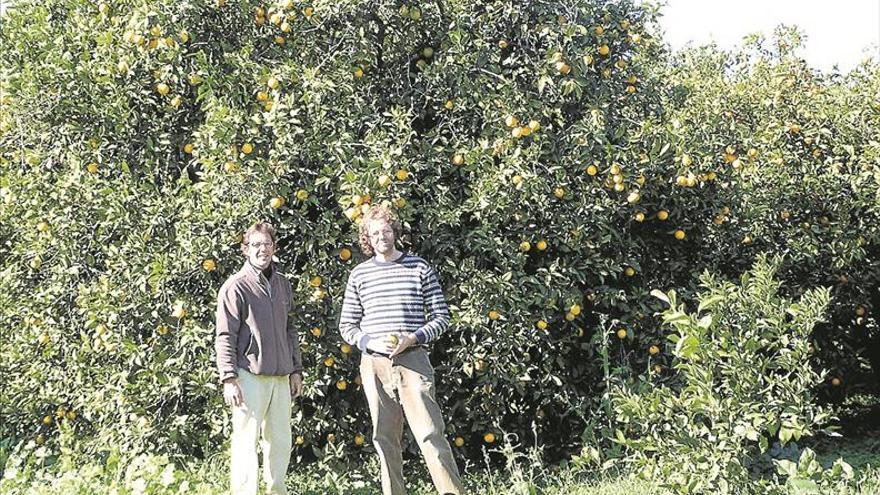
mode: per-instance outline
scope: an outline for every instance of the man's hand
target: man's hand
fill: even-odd
[[[243,404],[243,395],[239,384],[237,378],[229,378],[223,382],[223,394],[225,403],[230,406],[239,407]]]
[[[303,391],[303,378],[301,373],[296,372],[291,374],[290,375],[290,388],[291,398],[295,399],[301,395]]]
[[[391,359],[392,358],[398,355],[410,347],[417,345],[418,341],[414,333],[399,334],[397,345],[393,347],[393,349],[390,354]]]

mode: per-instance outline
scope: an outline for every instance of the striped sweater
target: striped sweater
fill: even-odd
[[[339,324],[340,332],[345,341],[358,347],[362,352],[381,349],[381,345],[375,345],[388,335],[398,332],[414,332],[420,345],[430,342],[442,334],[449,327],[450,313],[435,272],[423,258],[405,253],[394,261],[379,261],[375,257],[356,266],[351,273],[347,282]]]

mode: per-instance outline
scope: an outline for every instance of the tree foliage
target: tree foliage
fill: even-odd
[[[361,258],[356,241],[357,220],[370,205],[387,203],[399,212],[408,233],[403,245],[436,265],[453,311],[454,327],[432,347],[450,438],[461,437],[458,455],[477,459],[489,433],[515,432],[527,440],[533,427],[557,457],[577,449],[604,390],[600,342],[612,331],[611,360],[617,374],[636,376],[650,359],[674,374],[651,290],[677,288],[685,298],[697,290],[699,272],[739,274],[764,250],[786,254],[780,275],[792,292],[831,285],[831,318],[814,333],[820,361],[838,381],[826,383],[831,399],[848,386],[868,385],[878,367],[876,323],[871,309],[878,306],[878,68],[868,64],[845,76],[819,76],[792,55],[797,36],[780,33],[772,47],[757,39],[739,54],[703,48],[672,57],[663,50],[653,7],[629,1],[521,2],[280,1],[20,1],[0,23],[0,260],[1,370],[0,437],[16,447],[56,452],[63,447],[90,452],[149,450],[176,455],[208,455],[226,438],[228,423],[212,362],[213,311],[217,288],[242,262],[237,242],[248,223],[267,218],[280,229],[279,262],[294,284],[307,376],[307,395],[297,410],[295,455],[301,458],[365,456],[354,439],[368,433],[367,410],[358,384],[356,352],[343,345],[335,328],[347,273]]]

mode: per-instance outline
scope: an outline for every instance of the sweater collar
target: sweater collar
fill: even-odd
[[[380,261],[375,255],[372,259],[373,264],[379,266],[390,266],[399,264],[403,260],[408,256],[407,251],[402,251],[399,257],[395,259],[388,261]]]

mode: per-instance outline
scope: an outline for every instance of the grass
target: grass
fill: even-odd
[[[0,493],[30,495],[168,495],[182,493],[201,495],[228,494],[226,465],[223,459],[178,469],[163,459],[154,457],[136,461],[135,465],[115,470],[96,465],[66,466],[53,473],[19,473],[13,477],[0,481]],[[572,470],[551,471],[542,467],[532,470],[518,467],[510,471],[476,472],[465,476],[466,492],[470,494],[501,495],[529,494],[562,495],[659,495],[664,492],[646,482],[624,477],[590,477]],[[334,473],[318,474],[293,465],[288,480],[289,493],[308,495],[371,495],[380,493],[377,466],[373,462],[362,472]],[[412,475],[408,484],[408,494],[436,494],[423,467],[407,466],[407,474]]]
[[[0,493],[30,495],[175,495],[182,493],[198,495],[228,494],[226,460],[219,456],[214,460],[178,469],[162,457],[141,457],[133,463],[114,469],[94,464],[60,466],[55,472],[5,472],[6,477],[0,481]],[[508,469],[470,472],[465,477],[466,491],[470,494],[493,495],[661,495],[669,492],[653,484],[621,474],[598,475],[570,468],[558,470],[536,465],[519,465]],[[371,463],[358,472],[328,472],[321,474],[311,467],[291,466],[288,485],[292,494],[315,495],[371,495],[380,493],[376,463]],[[855,458],[856,479],[829,492],[838,495],[880,495],[880,468],[877,463],[880,453],[860,450],[860,445],[844,450]],[[436,494],[422,465],[407,465],[408,494]],[[830,462],[838,456],[827,451],[821,457]],[[798,494],[784,490],[780,493]]]
[[[208,495],[228,493],[228,455],[221,454],[200,462],[179,466],[160,456],[142,456],[126,461],[111,461],[106,465],[63,458],[51,469],[40,470],[13,460],[8,461],[0,483],[0,493],[31,495],[174,495],[181,494]],[[464,481],[469,495],[660,495],[670,493],[659,486],[612,470],[603,472],[599,469],[549,466],[542,463],[540,451],[520,452],[508,445],[500,450],[506,462],[504,467],[466,466]],[[842,436],[814,438],[804,444],[817,452],[819,462],[827,469],[837,458],[842,458],[853,467],[853,479],[837,484],[823,492],[801,492],[781,486],[776,493],[790,495],[805,493],[827,493],[837,495],[880,495],[880,430],[875,409],[868,409],[861,405],[858,417],[849,414],[842,418]],[[373,458],[354,472],[319,464],[290,466],[288,485],[292,494],[317,495],[370,495],[380,493],[377,460]],[[429,475],[421,461],[408,461],[405,470],[408,480],[408,494],[435,494]]]

